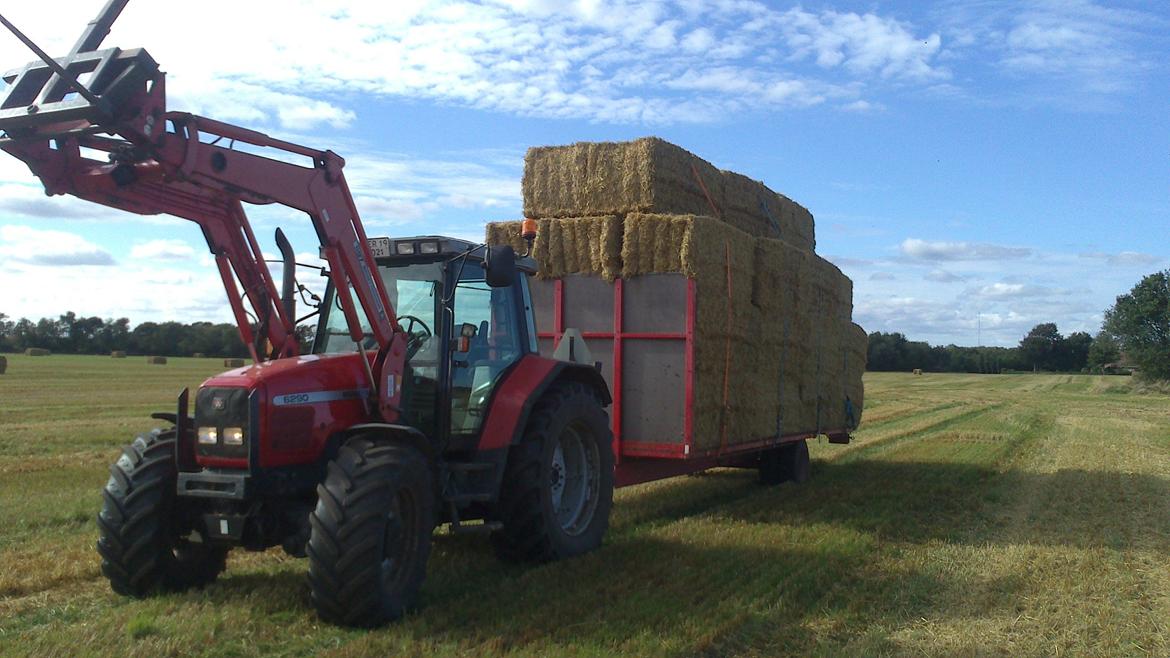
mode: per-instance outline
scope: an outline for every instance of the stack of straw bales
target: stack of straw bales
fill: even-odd
[[[867,339],[864,331],[852,322],[852,282],[831,263],[816,255],[812,215],[804,208],[745,176],[721,170],[680,148],[654,137],[626,143],[589,143],[529,149],[523,183],[525,215],[537,219],[538,231],[533,250],[541,278],[559,278],[569,274],[587,274],[611,280],[655,273],[681,273],[696,282],[694,437],[697,448],[712,448],[784,434],[852,429],[860,420]],[[519,222],[498,222],[487,225],[487,242],[523,248]]]
[[[47,349],[43,348],[26,348],[25,353],[26,356],[51,356],[51,351]]]

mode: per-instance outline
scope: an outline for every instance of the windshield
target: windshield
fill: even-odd
[[[421,343],[410,362],[437,364],[439,354],[438,339],[431,336],[437,329],[438,324],[435,320],[442,289],[442,264],[434,262],[378,268],[391,304],[404,330],[418,336]],[[346,321],[337,295],[333,295],[324,323],[324,334],[317,344],[317,353],[353,352],[358,349],[350,338]],[[374,348],[371,329],[364,313],[358,312],[367,338],[366,348]]]

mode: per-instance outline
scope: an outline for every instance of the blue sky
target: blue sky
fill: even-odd
[[[809,207],[816,219],[818,250],[855,280],[855,319],[868,330],[896,331],[934,343],[1014,345],[1032,325],[1053,320],[1063,332],[1098,330],[1103,310],[1145,274],[1170,267],[1170,145],[1167,66],[1170,8],[1161,2],[827,2],[798,4],[741,1],[497,0],[478,2],[203,2],[194,23],[168,3],[132,1],[105,44],[147,48],[168,72],[169,105],[341,153],[370,235],[434,233],[479,237],[484,221],[520,218],[522,158],[527,146],[660,135],[725,168],[748,174]],[[178,219],[130,217],[71,199],[47,198],[22,164],[6,157],[0,164],[0,313],[38,318],[66,312],[144,320],[230,320],[224,295],[196,226]],[[4,14],[52,53],[65,52],[104,0],[15,5]],[[316,252],[307,218],[264,207],[251,214],[267,250],[275,227],[283,226],[303,255]],[[14,39],[0,34],[0,60],[14,67],[31,58]]]

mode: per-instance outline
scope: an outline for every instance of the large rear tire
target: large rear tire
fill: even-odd
[[[102,557],[102,570],[116,593],[142,598],[158,591],[177,591],[211,584],[224,569],[227,549],[192,540],[194,527],[192,520],[180,507],[176,497],[175,432],[171,430],[164,432],[157,430],[139,435],[110,468],[111,476],[103,491],[103,506],[97,518],[100,533],[96,548]]]
[[[545,562],[582,554],[599,547],[607,529],[612,502],[614,479],[612,436],[607,416],[599,399],[592,389],[577,383],[554,384],[541,398],[530,416],[521,442],[510,450],[496,514],[503,527],[492,535],[493,546],[500,559],[516,562]]]
[[[761,483],[767,485],[775,485],[790,481],[796,484],[802,484],[809,479],[811,472],[810,458],[806,441],[800,440],[763,451],[760,456],[759,469],[759,478]]]
[[[308,547],[311,598],[319,616],[326,621],[346,626],[375,627],[400,617],[415,606],[424,580],[434,526],[435,497],[430,463],[415,447],[399,443],[378,443],[361,438],[348,442],[329,465],[326,479],[318,488],[318,503],[310,518],[311,532]]]

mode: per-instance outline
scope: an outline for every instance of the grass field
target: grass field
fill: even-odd
[[[304,563],[279,552],[233,553],[222,579],[205,590],[138,601],[113,596],[99,571],[94,520],[108,463],[131,434],[150,426],[149,411],[171,409],[176,392],[221,369],[217,360],[174,359],[163,367],[139,359],[10,356],[8,373],[0,376],[0,655],[175,655],[776,655],[1170,655],[1170,396],[1136,393],[1128,378],[1030,375],[989,376],[869,374],[863,429],[851,446],[813,445],[813,481],[802,487],[761,488],[748,471],[721,470],[618,491],[610,534],[602,550],[577,560],[525,569],[499,564],[483,538],[438,535],[421,610],[403,622],[369,633],[319,624],[309,605]]]

